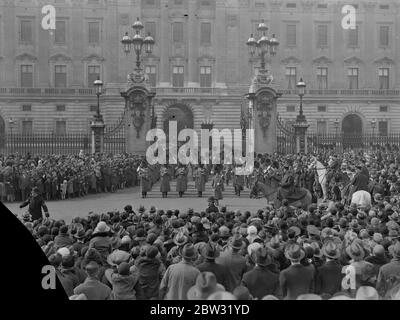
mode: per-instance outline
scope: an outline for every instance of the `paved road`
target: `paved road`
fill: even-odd
[[[204,210],[207,206],[207,198],[214,193],[209,182],[207,183],[205,192],[202,198],[198,198],[196,190],[194,188],[194,182],[190,180],[188,192],[180,199],[175,191],[175,182],[170,183],[172,192],[168,194],[168,198],[163,199],[159,190],[159,182],[153,187],[153,191],[148,194],[148,198],[142,199],[139,187],[121,190],[114,193],[110,193],[90,195],[83,198],[74,199],[62,201],[49,201],[47,203],[51,216],[56,219],[63,219],[69,223],[73,217],[79,216],[84,217],[91,211],[99,213],[110,211],[115,209],[122,210],[125,205],[130,204],[137,210],[141,205],[148,209],[153,205],[157,208],[186,210],[192,208],[197,211]],[[220,201],[220,205],[226,205],[228,209],[234,210],[238,209],[243,211],[247,210],[254,211],[264,207],[266,203],[265,199],[249,199],[249,191],[245,190],[241,197],[236,197],[231,184],[225,188],[224,195],[224,199]],[[24,213],[27,208],[19,209],[19,203],[6,203],[6,206],[14,213],[20,215]]]

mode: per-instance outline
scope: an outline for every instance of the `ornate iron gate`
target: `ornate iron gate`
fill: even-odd
[[[276,133],[277,131],[277,152],[280,154],[292,154],[296,153],[296,138],[295,134],[294,129],[291,125],[285,124],[278,114],[276,124],[277,128]]]
[[[126,145],[125,126],[125,122],[126,108],[124,112],[115,124],[110,126],[106,126],[104,134],[104,153],[110,153],[114,154],[123,153],[126,151]]]

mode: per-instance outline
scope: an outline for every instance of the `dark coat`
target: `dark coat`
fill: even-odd
[[[48,209],[43,198],[39,195],[40,196],[30,197],[24,202],[20,205],[20,208],[23,208],[29,205],[29,212],[32,216],[32,220],[37,220],[42,218],[42,207],[44,211],[44,212],[48,214]]]
[[[217,282],[218,283],[224,286],[227,292],[228,291],[232,292],[235,288],[230,287],[232,282],[230,278],[229,279],[230,275],[229,270],[227,267],[220,264],[215,263],[215,261],[206,261],[196,266],[201,272],[212,272],[216,276]]]
[[[377,281],[376,288],[378,292],[381,296],[387,296],[388,291],[392,289],[395,285],[400,283],[400,259],[395,257],[392,261],[384,265],[380,268]]]
[[[361,172],[358,172],[354,178],[352,185],[354,186],[353,189],[353,193],[361,190],[368,191],[369,191],[368,184],[369,186],[369,181],[368,176]]]
[[[300,264],[295,264],[280,272],[280,278],[279,276],[281,290],[283,295],[284,299],[289,300],[295,300],[299,295],[303,294],[312,293],[314,285],[314,271],[311,269]]]
[[[328,261],[317,269],[316,280],[316,293],[319,294],[327,293],[331,295],[337,292],[341,291],[341,283],[344,275],[342,272],[342,267],[337,260]]]
[[[243,274],[247,271],[246,259],[238,253],[233,252],[229,250],[222,252],[220,256],[216,259],[216,263],[226,266],[229,270],[230,275],[231,283],[228,287],[231,288],[235,288],[240,285]]]
[[[138,259],[137,265],[139,277],[139,283],[143,291],[143,297],[145,300],[149,300],[153,298],[158,298],[161,279],[162,274],[161,273],[161,262],[157,259],[152,259],[145,257]]]
[[[251,295],[255,298],[261,299],[267,295],[273,295],[278,297],[280,296],[279,275],[280,274],[271,272],[268,267],[255,266],[251,271],[244,274],[242,281],[243,285],[247,287]]]
[[[74,240],[70,238],[67,234],[59,234],[61,235],[57,235],[54,240],[54,244],[57,248],[66,247],[70,246],[74,244]]]
[[[176,191],[179,192],[186,192],[187,190],[187,176],[188,172],[187,168],[181,167],[182,168],[178,168],[176,174],[177,174],[176,187]]]
[[[199,168],[195,173],[195,186],[198,192],[204,192],[205,190],[206,177],[206,173],[204,169],[203,168]]]
[[[171,188],[170,185],[171,178],[170,174],[166,171],[164,172],[163,172],[161,177],[160,184],[160,192],[164,193],[169,192],[170,192]]]

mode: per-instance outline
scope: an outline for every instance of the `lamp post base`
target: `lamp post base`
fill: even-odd
[[[92,154],[99,153],[103,153],[104,151],[104,133],[105,125],[103,120],[102,117],[98,118],[96,117],[91,123],[91,150]]]

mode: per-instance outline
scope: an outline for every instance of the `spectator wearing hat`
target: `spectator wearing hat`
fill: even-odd
[[[341,290],[341,283],[344,275],[342,273],[342,267],[338,261],[340,255],[340,251],[336,243],[332,240],[328,240],[322,247],[322,252],[326,259],[325,263],[317,269],[315,285],[315,292],[318,294],[328,294],[332,295],[337,292]]]
[[[249,244],[253,243],[255,239],[259,239],[258,232],[256,226],[252,225],[247,228],[247,235],[246,239],[248,240]]]
[[[139,283],[137,274],[130,274],[130,265],[126,262],[122,262],[117,266],[113,266],[113,268],[105,270],[105,275],[107,279],[112,286],[112,291],[111,296],[113,300],[138,300],[142,299],[142,289]]]
[[[216,277],[214,273],[210,272],[201,272],[197,277],[195,285],[188,290],[187,296],[188,300],[205,300],[212,294],[218,292],[222,292],[226,289],[218,282]]]
[[[393,248],[392,253],[393,259],[388,263],[382,266],[379,270],[377,281],[376,288],[379,294],[383,297],[388,298],[388,293],[396,286],[400,284],[400,241],[397,241]]]
[[[187,244],[189,240],[189,237],[184,234],[183,231],[179,231],[174,238],[173,242],[175,245],[169,251],[167,255],[167,259],[166,261],[168,266],[171,264],[180,262],[182,257],[180,252],[185,244]]]
[[[72,289],[83,283],[86,278],[86,273],[85,275],[84,271],[77,267],[75,267],[75,260],[74,255],[70,254],[63,257],[62,258],[61,265],[59,269],[60,270],[60,274],[59,278],[64,278],[69,280],[72,284]],[[73,294],[73,290],[67,289],[69,288],[64,288],[68,296],[69,296]]]
[[[195,285],[198,276],[200,272],[197,268],[193,266],[193,262],[196,258],[196,253],[195,249],[193,245],[188,243],[183,246],[181,253],[183,260],[178,263],[170,265],[167,269],[162,279],[160,286],[160,299],[171,300],[187,300],[187,294],[190,288]]]
[[[314,278],[315,274],[313,270],[309,268],[302,265],[300,261],[304,258],[305,254],[301,247],[297,244],[291,244],[285,249],[285,254],[286,258],[290,260],[291,266],[281,272],[279,277],[282,294],[285,300],[295,300],[299,295],[308,293],[312,293],[314,289]]]
[[[87,274],[87,277],[85,281],[74,289],[74,295],[85,294],[88,300],[111,300],[111,289],[106,285],[102,283],[98,280],[99,266],[96,262],[92,261],[85,266],[85,270]]]
[[[64,225],[62,226],[61,226],[59,230],[59,234],[54,238],[54,244],[56,248],[67,247],[73,244],[74,243],[73,239],[69,236],[68,231],[68,226]]]
[[[72,295],[75,287],[74,280],[70,279],[71,278],[66,277],[61,273],[60,268],[62,261],[62,255],[58,253],[54,253],[49,255],[48,259],[51,265],[55,268],[57,277],[59,280],[64,290],[67,295],[68,296]]]
[[[389,262],[389,260],[386,256],[385,248],[381,245],[378,244],[373,247],[372,251],[372,255],[369,256],[365,258],[365,261],[370,263],[374,265],[374,270],[375,278],[377,278],[379,271],[381,267]]]
[[[205,260],[205,261],[196,267],[202,272],[211,272],[216,276],[216,281],[222,285],[227,291],[232,291],[234,288],[229,287],[232,282],[229,278],[230,274],[229,270],[226,266],[216,263],[215,260],[220,254],[219,250],[216,244],[212,243],[206,244],[201,253]]]
[[[213,196],[212,196],[208,198],[208,206],[206,210],[206,213],[211,213],[213,212],[218,213],[219,211],[218,207],[215,205],[216,201],[215,197]]]
[[[164,275],[165,271],[165,267],[158,257],[159,255],[159,251],[156,246],[152,245],[147,248],[145,257],[141,257],[132,268],[132,273],[137,273],[139,278],[138,279],[140,285],[143,290],[143,300],[153,300],[158,299],[159,295],[160,282]]]
[[[359,239],[354,239],[350,245],[346,247],[346,253],[351,259],[348,264],[355,268],[356,276],[356,289],[358,289],[363,283],[368,281],[368,278],[372,275],[367,271],[374,267],[372,264],[364,260],[366,253],[364,249],[361,244]]]
[[[92,238],[89,243],[89,248],[93,248],[97,250],[103,258],[103,262],[105,262],[109,254],[111,253],[112,249],[112,239],[110,238],[110,234],[111,228],[103,221],[99,221],[92,235]]]
[[[267,248],[261,247],[256,250],[256,265],[254,268],[243,275],[242,284],[247,287],[251,295],[256,298],[261,299],[266,295],[270,295],[281,296],[280,288],[279,283],[279,274],[271,271],[270,268],[273,262],[271,255]]]
[[[85,242],[85,234],[86,234],[84,229],[80,229],[73,237],[76,241],[73,244],[74,251],[79,252],[81,252],[83,247],[87,246]]]
[[[231,283],[226,287],[231,288],[235,288],[240,285],[241,280],[243,275],[247,270],[246,260],[245,257],[240,254],[242,248],[244,243],[242,238],[239,234],[235,234],[231,239],[229,243],[229,248],[221,253],[219,257],[216,259],[216,263],[223,265],[229,269],[230,277],[229,276]]]

